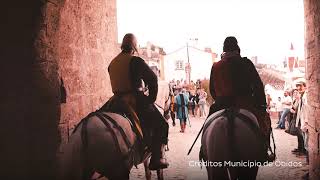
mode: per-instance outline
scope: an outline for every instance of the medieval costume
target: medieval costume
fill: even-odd
[[[185,131],[188,115],[188,97],[182,90],[175,98],[175,100],[177,108],[177,117],[180,121],[180,126],[181,128],[180,132],[184,133]]]
[[[154,73],[144,61],[144,60],[139,57],[133,55],[136,50],[135,37],[131,34],[127,34],[124,38],[121,48],[122,52],[112,60],[108,68],[113,92],[116,97],[120,97],[122,101],[131,107],[138,115],[144,133],[148,130],[152,130],[151,150],[152,154],[149,169],[154,170],[168,167],[168,163],[164,161],[161,150],[164,144],[167,144],[168,130],[168,125],[166,121],[154,104],[156,100],[158,91],[158,84],[157,77]],[[141,89],[142,80],[149,90],[149,94],[147,97]]]
[[[209,116],[219,110],[232,107],[246,109],[252,112],[256,116],[259,123],[259,126],[268,144],[269,142],[271,123],[270,117],[266,111],[266,98],[263,84],[257,71],[253,63],[248,59],[240,56],[240,50],[235,37],[226,37],[224,44],[222,57],[221,61],[214,63],[212,67],[210,81],[210,92],[215,102],[210,108]]]

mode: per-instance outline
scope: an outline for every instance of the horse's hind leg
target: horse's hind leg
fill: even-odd
[[[158,180],[163,180],[164,178],[163,173],[163,169],[159,169],[158,171],[157,169],[157,176]]]
[[[83,175],[83,168],[85,165],[83,159],[83,148],[81,140],[80,132],[79,130],[75,132],[75,133],[71,135],[69,143],[62,146],[62,151],[63,153],[59,156],[58,161],[58,175],[57,175],[59,180],[77,180],[82,179]],[[81,129],[82,126],[80,125],[81,126],[77,129]]]
[[[148,167],[150,162],[150,158],[147,158],[144,162],[144,166],[145,170],[146,180],[151,180],[151,172]],[[158,180],[162,180],[164,179],[163,174],[163,169],[159,169],[158,171],[157,169],[157,178]]]
[[[151,171],[149,169],[149,162],[150,158],[147,158],[144,162],[144,166],[145,172],[146,180],[151,180]]]

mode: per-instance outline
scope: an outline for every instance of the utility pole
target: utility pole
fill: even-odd
[[[191,67],[189,53],[189,48],[188,41],[186,45],[187,51],[187,61],[188,61],[185,68],[186,74],[186,79],[189,85],[191,82]],[[190,38],[189,40],[196,41],[197,43],[198,39],[199,38]]]
[[[189,48],[188,41],[186,46],[187,48],[187,61],[188,61],[185,68],[186,73],[186,77],[188,84],[190,84],[191,78],[191,68],[190,63],[189,52]]]
[[[188,41],[187,43],[187,47],[186,45],[187,49],[187,57],[188,63],[190,63],[189,54],[189,50]]]

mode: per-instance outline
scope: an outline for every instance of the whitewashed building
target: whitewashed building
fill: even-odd
[[[158,77],[160,80],[164,80],[163,60],[163,56],[165,55],[164,49],[160,47],[155,45],[150,42],[147,42],[147,46],[145,47],[139,47],[139,55],[141,58],[145,60],[145,61]]]
[[[175,52],[164,56],[164,75],[166,81],[170,81],[174,79],[177,80],[184,80],[188,81],[188,68],[186,68],[188,64],[188,58],[189,60],[191,69],[190,74],[190,80],[196,82],[197,79],[210,79],[210,75],[211,69],[213,63],[216,59],[216,54],[211,52],[211,50],[208,51],[208,47],[204,50],[199,49],[194,47],[186,46]],[[189,54],[189,58],[188,57]]]

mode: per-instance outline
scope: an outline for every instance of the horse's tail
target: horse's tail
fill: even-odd
[[[68,143],[61,146],[62,152],[60,156],[59,154],[58,167],[58,179],[61,180],[71,180],[82,179],[82,173],[84,164],[83,163],[83,145],[81,139],[81,134],[80,132],[82,128],[82,125],[79,125],[79,128],[76,129],[73,134],[70,138]]]
[[[89,114],[78,123],[74,129],[71,135],[68,143],[64,145],[62,149],[63,153],[59,162],[59,175],[61,180],[70,180],[89,179],[93,173],[91,169],[89,169],[88,164],[89,160],[87,156],[88,154],[87,150],[88,146],[88,130],[87,128],[89,119],[97,115],[93,112]]]
[[[234,143],[235,124],[235,110],[231,108],[229,108],[225,110],[225,115],[227,122],[227,140],[229,148],[228,147],[229,153],[228,151],[229,157],[227,157],[231,160],[235,159],[234,158],[234,145],[235,141]]]
[[[227,145],[229,148],[228,147],[227,157],[229,161],[233,162],[235,161],[235,157],[237,157],[237,150],[235,147],[235,141],[234,143],[235,135],[235,117],[236,119],[235,110],[232,108],[227,108],[225,111],[225,115],[227,122]],[[229,179],[232,179],[232,174],[234,174],[230,171],[234,171],[234,168],[227,168],[227,171]]]

